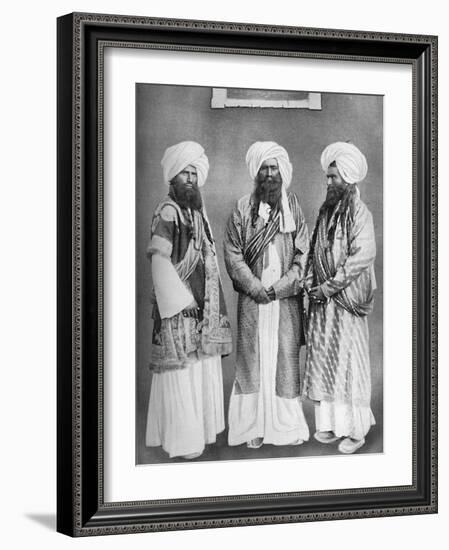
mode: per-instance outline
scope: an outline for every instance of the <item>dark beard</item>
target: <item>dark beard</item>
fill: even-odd
[[[170,185],[169,196],[182,208],[190,208],[194,210],[201,210],[202,206],[202,198],[199,189],[195,188],[190,188],[186,187],[182,184],[177,184],[173,183]]]
[[[334,240],[337,224],[340,223],[342,230],[346,229],[348,238],[348,246],[350,245],[355,209],[355,202],[357,195],[357,186],[354,184],[346,186],[347,187],[340,196],[341,202],[338,208],[333,222],[327,233],[329,247],[332,248]],[[328,222],[340,199],[336,199],[333,193],[328,193],[325,201],[321,206],[312,236],[309,249],[308,264],[309,269],[313,265],[314,251],[316,244],[320,222],[326,215]],[[315,273],[313,285],[317,284]]]
[[[320,215],[327,214],[328,219],[329,219],[338,203],[343,197],[345,195],[346,189],[332,187],[328,187],[326,196],[325,200],[320,208]]]
[[[280,202],[282,187],[282,179],[280,173],[273,177],[265,177],[259,174],[255,177],[255,189],[254,193],[257,204],[261,202],[268,203],[273,209]]]
[[[351,230],[355,211],[355,200],[357,196],[357,189],[356,185],[348,185],[345,189],[330,193],[331,189],[328,189],[328,193],[325,201],[320,209],[318,220],[326,216],[328,222],[335,211],[335,217],[331,226],[328,230],[328,239],[331,247],[333,243],[336,229],[339,222],[343,231],[347,227],[348,232]],[[336,207],[340,200],[338,208]]]

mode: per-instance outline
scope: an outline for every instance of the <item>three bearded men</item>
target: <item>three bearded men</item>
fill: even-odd
[[[370,406],[370,374],[367,314],[371,311],[375,284],[374,272],[375,244],[372,216],[362,201],[356,183],[363,180],[367,172],[366,158],[353,144],[340,142],[330,145],[322,154],[321,163],[328,181],[327,196],[320,210],[311,241],[298,199],[294,193],[287,191],[292,181],[292,167],[286,150],[275,142],[256,142],[248,150],[246,162],[250,176],[255,184],[253,192],[240,199],[229,217],[224,238],[225,267],[238,294],[237,321],[236,371],[229,406],[228,445],[246,444],[250,448],[259,448],[262,444],[299,445],[310,438],[300,399],[307,397],[315,402],[316,439],[325,444],[341,439],[339,452],[352,453],[364,444],[364,438],[374,421]],[[162,160],[164,179],[169,186],[168,196],[159,204],[154,215],[149,248],[155,294],[152,367],[153,375],[148,411],[146,446],[162,446],[171,457],[197,458],[224,428],[221,357],[231,352],[232,343],[212,234],[199,189],[205,183],[209,166],[203,148],[195,142],[183,142],[167,149]],[[306,342],[306,362],[303,387],[300,392],[299,350]],[[303,309],[303,295],[306,291],[309,297],[309,317],[307,325]]]

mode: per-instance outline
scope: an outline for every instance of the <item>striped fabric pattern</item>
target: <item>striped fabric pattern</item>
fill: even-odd
[[[346,403],[359,406],[370,406],[371,386],[369,352],[369,340],[367,316],[361,317],[352,314],[331,300],[328,304],[314,304],[310,309],[308,335],[306,347],[306,368],[303,391],[306,396],[313,400]]]
[[[354,218],[350,233],[338,223],[332,245],[328,240],[329,228],[334,220],[332,216],[328,223],[326,216],[322,216],[318,221],[316,242],[312,261],[307,276],[306,286],[320,285],[327,299],[325,303],[310,302],[307,334],[305,376],[303,390],[303,394],[313,400],[350,404],[356,406],[369,406],[371,393],[368,322],[367,315],[372,311],[375,286],[374,264],[376,249],[374,228],[371,214],[366,206],[360,199],[356,199]]]
[[[252,271],[256,262],[268,245],[279,231],[280,223],[280,213],[278,209],[271,220],[257,233],[254,236],[249,243],[244,253],[244,258],[246,263]]]

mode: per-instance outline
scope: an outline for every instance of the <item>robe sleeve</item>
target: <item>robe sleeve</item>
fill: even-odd
[[[171,206],[165,206],[153,223],[151,240],[146,253],[151,257],[151,263],[152,275],[157,304],[161,318],[169,318],[179,313],[193,301],[193,296],[179,276],[171,260],[171,255],[173,247],[172,243],[176,232],[175,211]]]
[[[373,264],[376,254],[376,250],[375,235],[372,215],[367,208],[363,204],[357,211],[355,215],[352,240],[350,244],[350,250],[346,259],[337,269],[335,276],[323,283],[321,287],[326,297],[330,297],[336,293],[346,288],[366,269]]]
[[[313,284],[313,264],[312,262],[308,262],[309,264],[307,268],[306,269],[304,280],[304,287],[307,292],[312,288]],[[309,250],[309,255],[310,253],[310,248]]]
[[[234,289],[238,292],[246,294],[256,301],[260,295],[266,292],[260,280],[254,275],[244,259],[243,250],[243,241],[242,234],[243,232],[241,214],[237,205],[228,220],[224,238],[224,254],[226,269],[233,283]]]
[[[298,201],[295,196],[296,205],[295,206],[295,222],[297,230],[294,242],[294,249],[295,247],[293,262],[292,266],[277,282],[272,285],[275,292],[276,299],[281,299],[290,297],[298,294],[303,286],[306,273],[308,252],[309,248],[309,239],[308,228],[303,214]]]

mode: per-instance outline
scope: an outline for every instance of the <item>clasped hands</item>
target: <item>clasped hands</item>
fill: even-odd
[[[256,303],[263,304],[267,304],[277,299],[276,298],[275,290],[271,286],[268,289],[262,288],[254,299]]]
[[[316,303],[319,303],[326,302],[327,298],[322,289],[321,286],[316,286],[309,289],[308,292],[309,299]]]
[[[276,295],[272,286],[267,289],[262,289],[254,299],[257,303],[264,304],[270,303],[272,301],[276,300]],[[327,298],[322,289],[321,286],[317,286],[308,290],[309,299],[316,303],[322,303],[326,302]]]

